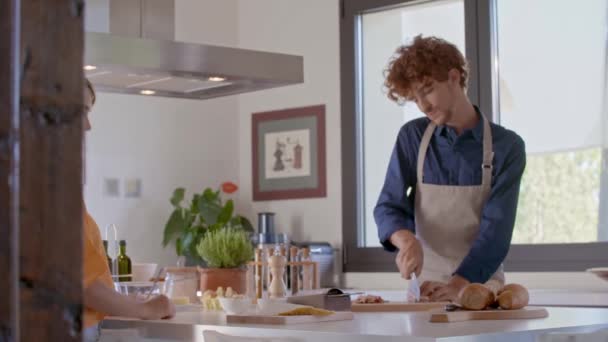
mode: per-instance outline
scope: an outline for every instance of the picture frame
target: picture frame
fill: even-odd
[[[325,105],[316,105],[311,106],[252,113],[252,167],[253,201],[259,201],[322,197],[326,197],[326,151],[325,120]]]

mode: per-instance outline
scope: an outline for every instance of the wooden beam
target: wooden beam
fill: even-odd
[[[0,291],[0,341],[19,341],[19,299],[18,295],[19,253],[18,219],[19,185],[18,151],[19,133],[19,36],[20,1],[16,0],[0,1],[0,90],[0,145],[0,237]]]
[[[83,22],[84,0],[21,0],[21,71],[20,156],[20,316],[21,341],[80,341],[82,317],[82,222],[83,217],[82,172],[83,53],[84,39]]]

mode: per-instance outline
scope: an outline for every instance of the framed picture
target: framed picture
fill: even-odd
[[[325,105],[319,105],[313,106],[255,113],[252,116],[252,151],[253,201],[300,198],[326,197],[326,171],[325,134]]]

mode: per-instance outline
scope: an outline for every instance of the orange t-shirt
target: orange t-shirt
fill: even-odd
[[[99,280],[110,289],[114,288],[104,247],[102,241],[98,226],[92,217],[85,210],[84,214],[83,255],[83,287],[86,288],[92,284],[95,280]],[[87,328],[100,322],[105,316],[104,314],[93,310],[85,306],[84,311],[84,327]]]

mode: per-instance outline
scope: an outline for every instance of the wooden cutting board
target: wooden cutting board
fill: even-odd
[[[312,323],[333,321],[352,320],[354,316],[352,312],[344,311],[338,311],[333,314],[325,316],[301,315],[303,316],[272,316],[250,315],[226,315],[227,323],[242,324],[271,324],[276,325],[295,324]]]
[[[361,304],[353,302],[351,308],[352,312],[397,312],[420,311],[425,311],[442,308],[450,303],[446,302],[414,303],[402,302],[369,303],[365,304]]]
[[[462,310],[447,312],[444,310],[431,312],[430,322],[440,323],[455,322],[460,322],[474,320],[499,320],[522,319],[526,319],[543,318],[548,317],[548,312],[545,308],[537,307],[527,307],[517,310],[499,310],[501,309],[491,310],[474,311]]]

